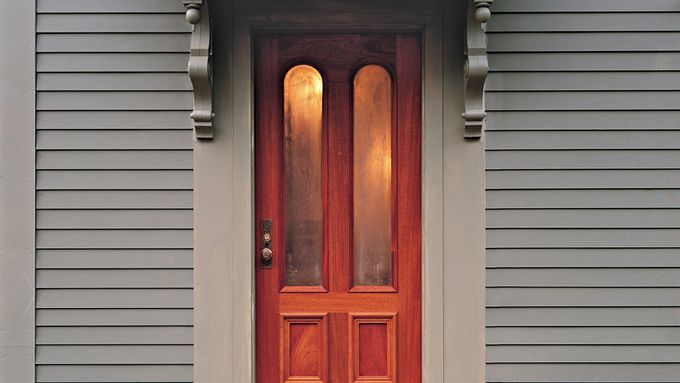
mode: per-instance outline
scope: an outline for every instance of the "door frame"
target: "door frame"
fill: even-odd
[[[212,1],[214,59],[214,137],[211,141],[194,140],[194,376],[196,383],[219,382],[254,382],[255,368],[254,153],[253,35],[259,31],[302,32],[421,32],[423,37],[422,144],[422,355],[423,383],[484,382],[484,285],[485,281],[484,204],[484,140],[464,140],[463,135],[463,48],[467,3],[435,0],[383,1],[384,6],[368,5],[359,0],[340,2],[329,0],[295,0],[296,6],[276,7],[277,1],[262,0],[238,5],[224,1]],[[352,12],[351,21],[346,14],[349,6]]]

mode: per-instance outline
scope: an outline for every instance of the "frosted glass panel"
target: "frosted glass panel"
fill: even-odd
[[[285,286],[310,286],[321,285],[323,226],[322,197],[322,117],[323,81],[318,71],[309,65],[298,65],[289,70],[284,79],[284,183],[285,229]]]
[[[391,181],[392,152],[391,148],[392,100],[391,78],[386,69],[377,65],[367,65],[359,70],[354,79],[354,124],[353,151],[354,251],[354,284],[376,286],[392,284],[391,230]]]

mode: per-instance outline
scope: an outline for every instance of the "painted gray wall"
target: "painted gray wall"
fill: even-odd
[[[36,312],[36,373],[38,382],[192,382],[193,359],[192,158],[192,134],[188,115],[192,106],[191,87],[186,74],[190,29],[184,18],[184,9],[179,0],[112,1],[96,0],[37,0],[37,121]]]
[[[672,382],[680,377],[680,226],[680,151],[680,55],[680,1],[500,0],[495,2],[489,27],[490,73],[487,97],[489,113],[487,129],[487,380],[491,382]]]

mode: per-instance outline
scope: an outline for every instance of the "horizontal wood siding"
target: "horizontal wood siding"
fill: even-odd
[[[488,120],[486,137],[487,195],[487,382],[678,382],[680,373],[680,74],[680,2],[672,0],[558,0],[500,0],[493,3],[493,15],[488,26],[490,73],[487,85]]]
[[[37,382],[193,382],[193,288],[192,135],[189,115],[192,105],[191,86],[186,71],[190,36],[180,0],[37,0],[37,154],[36,365]]]

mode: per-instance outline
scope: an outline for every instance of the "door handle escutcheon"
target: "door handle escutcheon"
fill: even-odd
[[[260,253],[260,262],[262,268],[272,268],[273,251],[272,250],[272,219],[263,219],[261,225],[261,229],[262,237],[261,239],[262,249]]]

